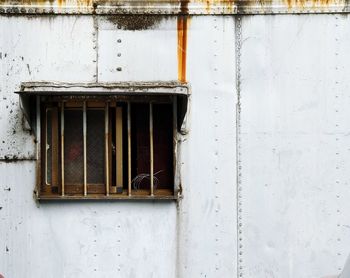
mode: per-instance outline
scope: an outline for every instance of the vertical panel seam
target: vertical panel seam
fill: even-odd
[[[237,247],[237,277],[243,277],[242,266],[242,227],[242,206],[241,193],[242,189],[241,182],[241,175],[240,136],[240,124],[241,102],[241,52],[242,32],[241,17],[236,15],[235,20],[235,56],[236,84],[236,96],[237,94],[236,103],[236,154],[236,197],[237,237],[236,241]]]

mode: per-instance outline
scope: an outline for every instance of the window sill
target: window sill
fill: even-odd
[[[57,195],[42,195],[37,197],[37,201],[58,201],[63,200],[61,201],[68,200],[76,201],[91,200],[177,200],[182,197],[174,194],[173,194],[168,190],[163,190],[159,189],[154,196],[149,195],[149,191],[144,190],[132,191],[130,197],[125,190],[122,194],[112,194],[108,195],[102,194],[88,194],[87,196],[75,194],[73,195],[63,195],[65,196]]]

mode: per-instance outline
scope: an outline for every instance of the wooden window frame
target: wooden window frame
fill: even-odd
[[[109,199],[113,200],[128,199],[178,199],[179,195],[176,189],[176,156],[178,131],[177,126],[177,96],[172,96],[137,98],[129,98],[121,97],[119,101],[118,99],[98,98],[92,101],[88,98],[80,97],[73,99],[60,96],[37,96],[37,113],[40,117],[40,121],[36,121],[40,126],[38,130],[42,142],[39,154],[38,167],[41,173],[38,178],[38,192],[37,199],[42,200],[104,200]],[[153,105],[162,103],[171,104],[173,108],[172,120],[173,124],[170,128],[172,129],[173,144],[172,148],[173,154],[173,188],[169,189],[154,189],[154,179],[153,156],[154,152],[153,137]],[[149,105],[149,110],[150,174],[150,186],[149,190],[141,189],[136,190],[132,189],[131,162],[131,130],[130,108],[132,103],[141,103]],[[94,194],[87,189],[92,185],[87,185],[86,168],[86,139],[87,125],[86,121],[87,109],[90,109],[90,102],[95,107],[102,108],[104,103],[105,117],[105,187],[104,192],[96,190]],[[84,161],[84,172],[83,193],[67,193],[70,186],[65,181],[64,157],[65,141],[65,112],[69,109],[77,109],[82,110],[83,116],[83,141],[84,149],[83,153]],[[123,179],[118,173],[123,168],[123,163],[115,163],[116,186],[111,185],[112,168],[111,157],[111,134],[110,107],[114,107],[115,115],[115,128],[116,140],[121,144],[122,136],[117,136],[123,127],[117,125],[123,121],[121,109],[118,109],[118,102],[122,102],[127,104],[127,153],[116,152],[116,162],[122,156],[127,156],[128,174],[128,182],[126,191],[121,183]],[[55,184],[60,180],[58,188],[53,191],[52,187],[53,185],[46,182],[47,176],[47,110],[56,111],[51,113],[52,126],[60,127],[60,141],[57,132],[52,132],[51,138],[56,138],[51,149],[51,163],[52,167],[51,176],[56,178]],[[58,107],[51,106],[52,102],[59,102]],[[40,112],[45,108],[45,113]],[[59,155],[61,162],[59,166]]]
[[[180,137],[188,132],[187,127],[187,110],[189,106],[190,94],[190,88],[188,84],[175,81],[160,81],[155,82],[126,82],[106,83],[102,82],[82,83],[50,82],[22,82],[19,90],[14,93],[19,94],[20,106],[24,116],[25,128],[29,128],[35,134],[36,156],[36,174],[37,180],[33,196],[39,201],[52,200],[89,200],[93,199],[100,200],[118,200],[123,199],[127,200],[142,199],[158,200],[167,199],[177,199],[182,198],[182,190],[180,168],[181,163],[178,159],[177,153],[179,149]],[[46,167],[42,160],[47,158],[47,154],[43,151],[48,147],[43,145],[44,139],[42,129],[46,130],[43,124],[42,103],[59,102],[67,103],[77,101],[86,101],[90,103],[105,102],[144,103],[169,101],[169,98],[173,104],[173,116],[172,130],[173,134],[170,145],[166,142],[164,146],[173,146],[166,151],[172,153],[173,177],[173,194],[152,194],[151,190],[144,192],[140,191],[137,195],[133,194],[130,184],[132,182],[130,173],[130,154],[132,150],[130,142],[130,136],[123,137],[124,144],[128,143],[128,151],[123,150],[123,161],[128,159],[127,163],[123,163],[124,170],[123,189],[127,185],[127,194],[120,194],[121,189],[114,188],[107,193],[96,196],[85,194],[86,177],[84,174],[83,194],[79,196],[68,196],[65,192],[64,176],[59,173],[49,173],[54,175],[53,183],[57,186],[57,194],[50,196],[43,194],[42,187],[46,186],[48,190],[51,185],[42,182],[45,177],[42,167]],[[59,149],[64,149],[64,125],[59,125],[58,132],[51,134],[55,140],[53,145],[58,146],[53,153],[50,149],[51,165],[57,168],[62,168],[62,153]],[[61,113],[62,106],[53,112],[57,122],[64,122],[64,113]],[[132,132],[132,126],[124,121],[124,128]],[[163,164],[166,158],[156,162]],[[163,134],[169,134],[166,128]],[[86,126],[82,131],[86,133]],[[111,172],[118,172],[117,168]],[[123,115],[124,119],[128,115]],[[160,136],[156,136],[158,141]]]

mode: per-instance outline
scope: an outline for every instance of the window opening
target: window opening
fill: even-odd
[[[41,115],[42,139],[41,154],[42,170],[39,196],[44,199],[67,198],[77,198],[140,197],[174,197],[174,180],[175,147],[174,140],[177,130],[175,126],[176,110],[176,96],[143,101],[137,101],[77,100],[72,101],[53,97],[43,97],[40,103]]]

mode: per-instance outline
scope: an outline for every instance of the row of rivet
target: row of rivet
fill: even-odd
[[[95,72],[93,76],[95,82],[98,82],[98,60],[99,56],[98,49],[98,24],[97,19],[94,15],[93,22],[93,24],[94,30],[92,34],[93,38],[93,48],[95,52],[95,57],[92,62],[95,64]]]
[[[336,79],[335,84],[335,104],[336,106],[335,113],[338,113],[339,111],[338,105],[339,101],[339,88],[337,88],[339,84],[339,83]],[[341,233],[341,223],[340,225],[341,219],[340,214],[341,212],[339,208],[339,207],[336,208],[337,216],[337,223],[338,233]],[[338,248],[337,256],[342,257],[342,253],[341,251],[343,243],[341,243],[341,239],[340,236],[337,236],[337,250]],[[340,40],[337,38],[337,32],[335,32],[335,59],[337,65],[338,61],[338,43],[336,43]],[[336,193],[336,199],[339,199],[340,197],[339,189],[340,183],[339,179],[336,179],[335,184],[336,182],[336,190],[335,195]],[[339,154],[338,147],[337,145],[336,158],[337,161],[335,169],[339,170]],[[339,273],[342,269],[342,262],[341,257],[339,261],[339,258],[337,262],[338,264],[339,262],[338,267]],[[335,26],[337,31],[338,23],[338,16],[335,17],[336,22]],[[339,128],[339,124],[337,122],[334,126],[338,129]],[[339,141],[339,137],[337,136],[336,135],[336,139],[337,143]],[[338,172],[338,170],[335,176],[339,177],[340,176]],[[336,65],[334,70],[338,71],[338,67]],[[340,201],[336,200],[336,204],[338,205]],[[338,115],[336,115],[335,119],[338,120]],[[334,76],[339,76],[338,73]]]
[[[26,6],[15,5],[13,6],[6,6],[0,7],[0,14],[74,14],[78,15],[91,14],[105,15],[118,14],[131,14],[176,15],[181,14],[181,10],[177,7],[156,9],[144,8],[121,8],[99,7],[95,8],[91,7],[82,7],[84,8],[73,7],[69,8],[65,7],[47,7],[45,8],[33,6],[29,8]],[[222,6],[212,7],[209,12],[201,7],[191,7],[189,10],[189,15],[244,15],[267,14],[304,14],[335,13],[350,13],[350,7],[343,5],[323,7],[312,7],[308,8],[304,7],[299,8],[295,7],[290,8],[286,7],[261,6],[253,7],[248,5],[246,6],[235,6],[231,7],[229,6]]]
[[[218,123],[220,122],[218,117],[219,109],[219,102],[218,81],[218,77],[221,75],[218,71],[218,56],[217,49],[219,49],[217,37],[219,33],[217,32],[218,26],[217,22],[217,18],[214,18],[214,27],[213,25],[214,30],[213,34],[216,36],[213,41],[214,45],[214,49],[216,50],[214,54],[214,65],[213,69],[214,71],[213,78],[214,92],[215,92],[213,101],[214,115],[213,114],[214,122],[214,131],[215,135],[214,144],[215,148],[214,153],[214,159],[215,163],[214,168],[215,194],[214,193],[215,199],[214,199],[216,219],[215,224],[215,228],[214,226],[216,236],[215,237],[216,248],[215,253],[215,272],[219,271],[220,267],[220,256],[219,258],[220,250],[220,241],[217,235],[221,234],[220,233],[219,221],[220,206],[219,195],[217,192],[220,186],[219,183],[219,178],[220,174],[218,172],[220,163],[219,162],[219,153],[218,149],[220,145],[218,137],[220,133],[218,130],[219,126]]]
[[[122,42],[122,41],[119,37],[119,39],[117,39],[117,43],[119,46]],[[121,68],[120,66],[115,69],[119,72],[123,71],[122,70],[122,66]],[[121,52],[118,51],[117,56],[119,59],[121,56]],[[121,29],[121,26],[119,25],[116,27],[119,29]]]
[[[241,55],[242,33],[242,26],[241,17],[237,17],[235,20],[235,34],[236,70],[236,92],[237,96],[236,111],[236,154],[237,160],[236,164],[237,178],[237,216],[237,273],[238,277],[243,277],[243,244],[242,231],[243,227],[242,218],[242,193],[241,170],[241,160],[240,137],[240,118],[241,106],[240,102],[241,78]]]

